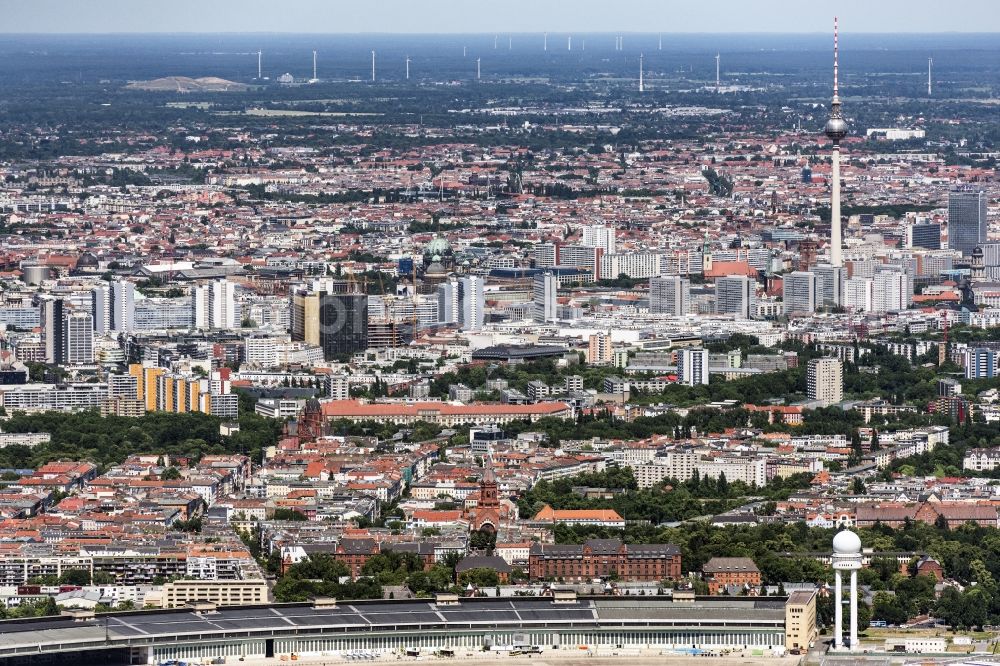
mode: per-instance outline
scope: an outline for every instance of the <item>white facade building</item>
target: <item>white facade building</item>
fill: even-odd
[[[678,382],[690,386],[709,384],[709,350],[701,348],[685,348],[678,351]]]

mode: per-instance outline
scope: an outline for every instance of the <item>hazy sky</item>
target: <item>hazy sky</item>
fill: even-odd
[[[450,33],[563,32],[815,32],[830,30],[833,13],[839,13],[844,32],[1000,32],[1000,0],[839,0],[832,2],[805,0],[466,0],[0,0],[0,33],[51,32],[103,33],[108,32],[290,32],[341,33],[368,32]]]

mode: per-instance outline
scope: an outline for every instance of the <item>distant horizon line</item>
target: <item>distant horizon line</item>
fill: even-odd
[[[267,35],[296,36],[480,36],[535,36],[542,38],[546,33],[550,36],[583,35],[613,36],[618,35],[631,36],[706,35],[734,35],[765,36],[776,35],[797,36],[830,35],[830,32],[821,30],[796,32],[792,31],[650,31],[623,30],[619,31],[572,31],[566,30],[542,31],[474,31],[419,32],[399,31],[359,31],[337,32],[251,30],[241,31],[219,30],[171,31],[151,30],[97,31],[28,31],[14,32],[0,31],[0,37],[37,36],[101,36],[124,35]],[[892,32],[859,30],[841,31],[841,35],[905,35],[909,36],[952,35],[1000,35],[1000,31],[968,31],[958,30],[929,32],[925,31],[902,31]]]

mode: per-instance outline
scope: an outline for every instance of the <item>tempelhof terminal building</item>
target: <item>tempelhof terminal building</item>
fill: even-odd
[[[404,654],[454,654],[493,649],[517,651],[647,649],[676,654],[737,653],[764,656],[808,649],[816,637],[816,593],[796,591],[787,597],[695,597],[692,593],[675,592],[673,596],[577,597],[575,593],[556,591],[549,597],[465,598],[443,593],[432,600],[367,601],[317,600],[312,603],[222,607],[204,603],[177,609],[95,615],[87,611],[70,611],[58,618],[37,618],[0,622],[0,666],[19,664],[138,664],[198,660],[280,657],[339,656],[358,651]]]

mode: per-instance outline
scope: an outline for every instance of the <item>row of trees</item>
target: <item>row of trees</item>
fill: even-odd
[[[546,503],[556,509],[614,509],[625,519],[631,521],[647,521],[655,525],[667,522],[690,519],[698,516],[721,513],[738,506],[750,494],[772,500],[786,499],[791,492],[808,486],[812,475],[800,474],[784,479],[778,479],[764,488],[749,486],[741,481],[729,482],[723,474],[718,477],[702,477],[697,474],[685,482],[667,481],[651,488],[639,489],[631,468],[617,468],[601,473],[587,474],[551,481],[539,481],[517,501],[521,519],[531,519]],[[572,490],[578,486],[605,488],[615,492],[612,500],[589,498]]]
[[[281,422],[256,415],[251,411],[243,410],[240,415],[241,431],[227,437],[220,435],[220,418],[197,412],[178,414],[166,412],[151,412],[136,418],[113,416],[102,417],[95,411],[71,413],[51,412],[28,415],[17,411],[4,422],[4,431],[15,433],[46,432],[51,434],[50,442],[32,447],[16,445],[0,449],[0,467],[15,468],[37,467],[53,460],[63,459],[92,461],[104,466],[120,462],[130,455],[153,452],[173,456],[185,456],[196,460],[207,454],[245,453],[258,460],[263,449],[277,442],[281,431]]]
[[[282,602],[304,601],[319,596],[354,599],[382,599],[386,587],[406,586],[416,596],[426,596],[443,591],[460,591],[462,587],[470,583],[479,587],[492,587],[499,584],[499,576],[494,569],[472,569],[464,572],[456,579],[455,567],[462,557],[459,553],[452,553],[426,570],[423,559],[415,553],[388,551],[374,555],[366,561],[357,580],[351,580],[348,566],[327,554],[314,554],[291,566],[274,587],[275,599]]]

